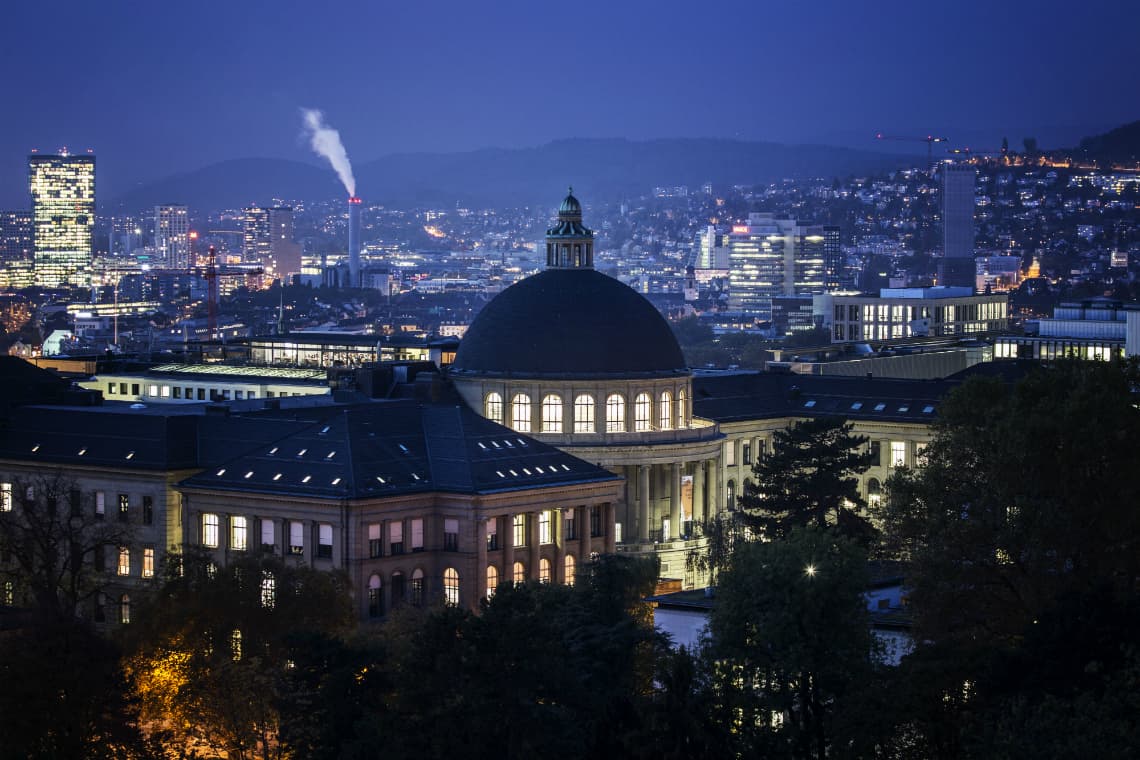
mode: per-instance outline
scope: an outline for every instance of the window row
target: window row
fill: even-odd
[[[369,523],[367,527],[368,539],[368,553],[371,559],[387,555],[400,555],[409,551],[414,553],[425,551],[425,522],[423,518],[413,518],[408,520],[387,521],[385,529],[385,523]],[[445,518],[442,522],[442,543],[438,545],[445,551],[459,551],[459,520],[455,518]],[[387,547],[383,542],[387,537]]]
[[[119,493],[114,496],[117,506],[115,513],[119,522],[130,522],[132,513],[137,507],[140,521],[146,526],[154,523],[154,498],[149,495],[143,495],[138,501],[132,501],[131,496],[125,493]],[[93,509],[94,519],[99,520],[105,519],[107,512],[107,494],[103,491],[96,491],[89,495],[90,499],[85,506],[84,492],[79,489],[69,489],[66,498],[71,517],[82,517],[85,511]],[[3,481],[0,485],[0,511],[6,512],[12,510],[14,502],[14,483]],[[49,510],[58,509],[60,497],[56,494],[41,494]],[[36,500],[36,488],[29,485],[23,491],[24,504],[33,504]]]
[[[106,387],[106,396],[128,396],[136,398],[144,395],[151,398],[195,401],[217,401],[253,399],[259,398],[258,391],[253,389],[237,389],[149,384],[143,386],[139,383],[115,382],[107,382]],[[306,395],[303,393],[282,391],[278,393],[266,391],[266,398],[297,396]],[[140,391],[145,390],[145,395]]]
[[[425,591],[425,575],[422,569],[418,568],[413,571],[409,582],[403,573],[398,571],[392,574],[389,580],[389,597],[391,605],[395,607],[403,603],[409,603],[416,607],[423,606],[426,600]],[[372,574],[368,581],[368,615],[373,618],[381,616],[385,613],[382,580],[378,574]],[[449,605],[458,606],[460,598],[459,594],[460,580],[458,572],[453,568],[446,568],[443,573],[443,587],[444,601]]]
[[[499,570],[494,564],[489,564],[486,570],[486,590],[487,598],[493,597],[500,583],[506,580],[501,578]],[[567,585],[574,585],[576,576],[576,561],[573,555],[567,554],[563,559],[564,580]],[[527,581],[527,569],[525,563],[521,561],[514,561],[511,570],[510,582],[520,585]],[[544,557],[539,560],[538,579],[540,583],[551,583],[553,578],[552,573],[553,565],[549,559]]]
[[[533,404],[530,395],[523,393],[513,394],[505,411],[503,395],[493,391],[484,398],[484,416],[522,433],[537,432],[559,434],[572,430],[576,435],[600,432],[596,414],[596,398],[588,393],[575,396],[568,416],[563,398],[556,394],[548,394],[541,399],[539,429],[534,428]],[[631,405],[624,394],[615,393],[605,396],[603,432],[644,432],[687,427],[686,393],[682,390],[674,397],[670,391],[663,391],[655,401],[647,392],[637,394]]]
[[[251,518],[239,515],[230,515],[227,520],[228,540],[225,548],[236,551],[247,551],[251,549],[254,536],[259,537],[260,550],[272,553],[277,543],[277,524],[272,518]],[[200,520],[200,542],[202,546],[214,549],[221,547],[223,517],[215,513],[202,513]],[[304,555],[306,544],[306,524],[302,521],[286,521],[284,525],[286,542],[283,549],[286,554],[298,556]],[[308,543],[312,544],[315,537],[315,558],[320,559],[333,559],[333,525],[326,523],[316,523],[316,535],[308,537]]]
[[[140,578],[152,578],[155,574],[155,549],[151,547],[142,547],[141,552],[141,566],[133,564],[132,557],[137,558],[139,554],[126,546],[107,546],[97,543],[92,549],[92,564],[96,572],[105,572],[113,569],[118,576],[127,577],[132,575],[132,567],[138,567]],[[78,565],[84,560],[83,556],[74,556],[74,564]],[[77,551],[83,551],[80,547]]]
[[[724,442],[724,465],[729,466],[735,466],[739,464],[750,466],[767,455],[767,440],[763,438],[730,440]]]

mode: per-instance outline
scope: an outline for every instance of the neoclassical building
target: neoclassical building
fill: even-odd
[[[546,269],[506,289],[482,310],[465,334],[448,376],[467,405],[491,419],[622,476],[626,484],[614,510],[616,539],[623,551],[658,551],[664,576],[680,577],[693,532],[692,522],[707,518],[716,508],[720,487],[717,482],[723,437],[714,422],[693,414],[693,378],[670,326],[649,302],[626,285],[593,269],[594,233],[583,225],[581,205],[571,192],[560,205],[557,224],[546,232]]]

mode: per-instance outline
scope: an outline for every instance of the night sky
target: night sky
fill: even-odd
[[[0,128],[0,206],[26,206],[26,156],[30,148],[94,148],[100,162],[100,194],[124,191],[133,183],[228,158],[274,156],[316,162],[300,138],[300,106],[322,108],[357,164],[388,153],[537,145],[555,138],[715,136],[793,142],[824,142],[876,149],[873,132],[941,132],[986,149],[1008,133],[1015,148],[1030,133],[1046,147],[1140,118],[1140,70],[1135,53],[1140,3],[1087,1],[829,2],[732,1],[444,2],[425,0],[357,2],[40,2],[11,0],[5,4],[0,31],[4,98]]]

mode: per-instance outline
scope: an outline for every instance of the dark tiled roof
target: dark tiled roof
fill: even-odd
[[[686,374],[686,364],[677,341],[667,322],[643,296],[619,281],[591,269],[549,269],[526,278],[506,289],[481,311],[463,337],[451,370],[455,374],[532,377],[627,377]]]
[[[323,498],[364,498],[433,491],[474,493],[617,479],[611,473],[483,418],[464,406],[447,405],[423,406],[411,401],[394,401],[328,409],[329,413],[297,430],[208,469],[185,481],[186,486]]]
[[[853,419],[930,422],[935,416],[938,402],[960,382],[941,380],[905,380],[805,375],[755,372],[727,374],[696,374],[693,384],[694,414],[720,422],[797,416],[836,415]]]

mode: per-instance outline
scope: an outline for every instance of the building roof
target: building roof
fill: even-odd
[[[943,380],[907,380],[753,372],[748,373],[698,374],[693,377],[694,414],[720,422],[786,417],[808,417],[820,415],[844,416],[850,419],[929,423],[934,419],[939,401],[961,381]]]
[[[462,405],[421,405],[412,401],[390,401],[346,407],[327,407],[323,415],[275,440],[264,441],[240,456],[231,458],[184,481],[186,487],[338,499],[379,498],[394,495],[429,492],[478,493],[618,480],[614,474],[483,418]]]
[[[552,268],[527,278],[506,289],[481,311],[463,337],[450,372],[457,376],[474,375],[533,377],[635,377],[688,374],[683,354],[668,323],[645,298],[621,282],[589,268]]]

